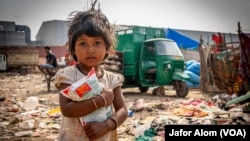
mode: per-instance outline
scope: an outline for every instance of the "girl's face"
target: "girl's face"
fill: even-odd
[[[79,37],[76,41],[75,48],[75,53],[78,59],[78,62],[88,67],[94,67],[100,64],[103,60],[107,51],[106,50],[106,46],[104,41],[102,37],[90,37],[84,34],[83,35]]]

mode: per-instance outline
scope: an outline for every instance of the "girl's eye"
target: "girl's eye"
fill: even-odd
[[[96,41],[95,43],[94,41],[94,46],[101,46],[102,44],[102,42],[100,41]]]
[[[93,46],[91,47],[99,47],[103,45],[104,43],[101,41],[95,41],[92,43],[90,43],[82,41],[81,43],[80,41],[78,45],[85,48]]]
[[[87,43],[86,42],[82,42],[81,41],[80,46],[86,47],[87,45]]]

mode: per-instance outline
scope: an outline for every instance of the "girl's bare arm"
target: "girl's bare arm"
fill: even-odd
[[[121,125],[127,118],[128,112],[128,110],[126,106],[123,94],[121,90],[121,87],[118,87],[113,90],[114,94],[114,99],[113,104],[115,111],[115,112],[112,116],[111,118],[115,119],[117,122],[117,127]],[[110,123],[110,121],[106,121],[108,122],[109,125]],[[114,123],[113,126],[114,128]],[[112,126],[111,124],[110,126]]]

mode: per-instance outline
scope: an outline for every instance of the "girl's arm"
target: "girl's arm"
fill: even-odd
[[[121,87],[120,86],[118,87],[113,90],[114,94],[114,99],[113,104],[115,111],[115,112],[110,119],[106,120],[106,122],[111,129],[114,129],[120,126],[127,118],[128,114],[128,110],[126,106],[123,94],[121,90]]]
[[[108,132],[116,129],[126,120],[127,116],[127,108],[125,104],[123,95],[121,91],[121,87],[119,86],[113,90],[114,94],[114,99],[113,104],[115,111],[113,115],[110,118],[103,122],[96,122],[86,123],[84,126],[84,127],[86,134],[90,140],[93,140],[100,137],[104,135]]]
[[[97,96],[93,98],[86,100],[80,101],[73,101],[70,99],[66,97],[61,94],[59,94],[59,101],[62,114],[67,117],[81,117],[89,114],[96,110],[96,106],[98,107],[99,108],[104,106],[105,105],[104,101],[101,96]],[[112,90],[110,91],[104,89],[102,93],[102,94],[106,101],[106,106],[112,104],[114,96]],[[60,90],[62,90],[71,85],[67,84],[64,84],[62,83],[60,87]],[[94,99],[95,102],[96,103],[94,103],[92,99]]]

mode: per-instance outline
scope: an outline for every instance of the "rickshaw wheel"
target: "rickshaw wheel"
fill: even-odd
[[[186,97],[189,91],[189,87],[188,86],[185,82],[186,81],[175,81],[174,88],[175,86],[177,96],[180,97],[184,98],[185,97]]]
[[[18,70],[19,74],[22,75],[27,75],[28,74],[28,70],[25,68],[21,68],[21,66]]]
[[[140,92],[144,93],[148,91],[149,88],[148,87],[144,87],[140,86],[139,88]]]

